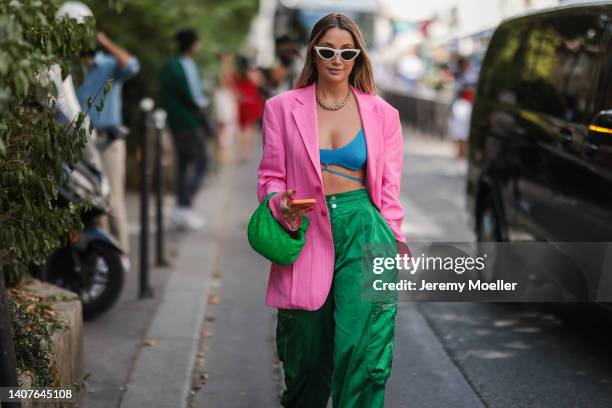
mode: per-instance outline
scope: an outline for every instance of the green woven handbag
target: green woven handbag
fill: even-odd
[[[288,265],[294,262],[298,257],[305,242],[305,236],[309,221],[307,217],[302,217],[301,225],[299,229],[292,233],[285,230],[274,217],[268,207],[268,202],[275,192],[268,195],[260,204],[253,214],[249,222],[247,230],[248,238],[251,247],[257,252],[274,263],[282,265]]]

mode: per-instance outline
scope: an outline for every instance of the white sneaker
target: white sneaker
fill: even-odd
[[[186,213],[187,224],[189,225],[189,228],[194,229],[199,229],[205,226],[206,224],[205,220],[200,217],[196,213],[189,209]]]
[[[178,227],[182,229],[188,229],[195,230],[203,227],[205,224],[204,220],[203,220],[192,212],[188,207],[177,207],[174,211],[171,217],[172,222]]]
[[[186,228],[186,216],[187,208],[185,207],[176,207],[172,214],[171,213],[170,219],[175,226],[181,229]]]

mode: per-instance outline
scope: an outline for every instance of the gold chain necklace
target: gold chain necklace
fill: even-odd
[[[316,94],[316,100],[318,104],[318,105],[327,110],[337,110],[342,108],[346,103],[347,102],[351,92],[349,88],[349,92],[347,94],[345,98],[340,104],[336,105],[331,105],[327,104],[320,99],[318,94]]]

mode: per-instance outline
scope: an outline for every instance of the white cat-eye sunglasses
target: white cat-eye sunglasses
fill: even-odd
[[[335,58],[339,54],[341,59],[346,62],[354,60],[361,52],[359,49],[336,49],[328,47],[315,46],[314,48],[319,57],[325,60],[331,60]]]

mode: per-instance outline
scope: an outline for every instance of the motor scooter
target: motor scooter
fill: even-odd
[[[86,131],[86,143],[80,159],[74,168],[63,162],[66,179],[58,188],[58,197],[54,205],[66,207],[75,203],[83,203],[89,200],[91,205],[80,215],[84,227],[82,231],[74,230],[70,231],[66,245],[54,251],[44,265],[33,270],[32,274],[40,279],[72,291],[80,297],[83,307],[83,315],[86,320],[93,319],[109,309],[117,300],[122,290],[125,274],[129,267],[129,259],[122,251],[116,239],[99,227],[98,219],[109,211],[110,195],[110,187],[103,170],[96,132],[88,130],[89,121],[87,117],[82,126]],[[50,70],[50,77],[55,83],[58,93],[55,106],[57,123],[66,128],[67,132],[74,131],[74,119],[80,110],[70,75],[63,79],[59,67],[55,66]]]
[[[116,239],[98,226],[98,219],[107,212],[109,207],[110,189],[99,162],[99,153],[89,142],[83,156],[74,169],[69,169],[66,164],[67,181],[59,188],[57,205],[67,206],[71,203],[81,203],[90,198],[91,207],[80,215],[85,229],[81,231],[74,230],[70,231],[67,245],[56,250],[40,270],[40,279],[77,293],[82,302],[84,320],[90,320],[109,310],[117,300],[122,290],[125,272],[129,269],[129,261],[121,249]]]

